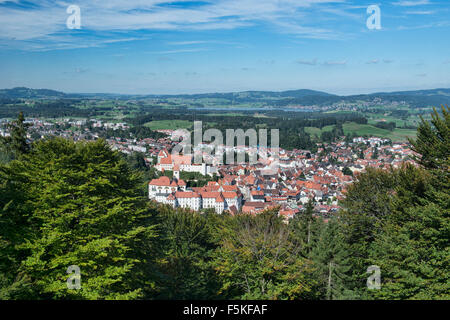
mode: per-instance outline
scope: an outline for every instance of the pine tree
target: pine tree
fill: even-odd
[[[372,158],[373,159],[378,159],[379,154],[378,153],[378,149],[376,146],[373,151]]]
[[[345,299],[355,298],[353,294],[347,287],[349,281],[351,265],[349,258],[349,251],[347,245],[344,240],[343,230],[339,222],[334,218],[323,225],[318,240],[313,247],[310,255],[316,269],[315,274],[319,283],[318,289],[323,297],[328,300]]]
[[[295,216],[289,223],[293,239],[299,244],[300,250],[300,254],[304,257],[309,257],[312,248],[315,241],[317,241],[323,222],[321,218],[316,218],[314,215],[314,203],[311,198],[305,206],[305,211],[297,214]]]
[[[420,155],[418,159],[419,163],[428,169],[442,169],[448,171],[449,166],[450,142],[450,117],[449,108],[442,106],[442,119],[435,108],[431,115],[432,117],[431,123],[424,120],[421,116],[421,123],[417,131],[417,140],[409,140],[413,147],[413,150]]]
[[[30,146],[27,140],[27,130],[30,125],[25,123],[23,112],[20,112],[17,119],[9,124],[8,125],[10,136],[6,137],[0,137],[0,149],[3,149],[3,153],[6,153],[8,158],[16,159],[25,154],[29,152]]]
[[[1,212],[0,221],[8,227],[7,232],[2,229],[1,237],[8,249],[0,265],[8,271],[11,277],[6,289],[11,297],[20,297],[22,292],[14,293],[15,279],[24,279],[32,297],[51,299],[71,298],[84,299],[131,299],[141,297],[155,285],[150,272],[154,256],[153,239],[156,235],[152,215],[140,193],[138,175],[129,168],[123,158],[103,141],[74,143],[60,138],[37,143],[29,154],[3,168],[2,193],[6,192],[9,200]],[[67,268],[72,265],[80,266],[81,274],[81,290],[72,290],[67,287]],[[7,186],[13,186],[18,195],[9,194]],[[27,213],[23,216],[14,216],[15,211]],[[13,261],[5,263],[5,258]]]

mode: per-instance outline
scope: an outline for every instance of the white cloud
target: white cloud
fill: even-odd
[[[427,5],[431,4],[429,0],[401,0],[403,1],[399,1],[392,3],[393,5],[402,6],[414,6]]]
[[[407,11],[406,14],[417,15],[431,15],[435,13],[435,11]]]
[[[346,65],[347,63],[347,61],[345,60],[341,61],[327,61],[322,64],[326,66],[331,66]]]
[[[196,48],[192,49],[187,49],[171,50],[161,51],[149,52],[147,53],[156,54],[170,54],[183,53],[198,52],[203,51],[207,51],[207,49],[201,48]]]
[[[202,44],[206,43],[208,41],[176,41],[174,42],[168,42],[169,45],[179,45],[181,46],[185,45]]]
[[[430,0],[403,0],[401,1],[393,2],[392,4],[397,6],[408,7],[412,7],[425,5],[430,4]]]
[[[310,38],[327,39],[336,38],[335,30],[304,25],[303,16],[313,13],[309,10],[302,10],[315,8],[332,3],[345,3],[345,0],[224,0],[208,1],[203,5],[184,7],[177,5],[172,6],[166,5],[176,1],[154,0],[79,0],[75,3],[81,8],[81,30],[70,30],[66,28],[66,21],[69,15],[65,9],[72,3],[64,1],[58,1],[43,0],[34,6],[28,8],[13,6],[3,5],[0,14],[0,21],[2,21],[2,32],[0,36],[0,41],[20,47],[39,48],[49,47],[56,48],[61,47],[60,42],[64,43],[62,47],[81,47],[105,44],[104,40],[96,44],[89,40],[84,35],[89,32],[92,36],[97,32],[106,32],[115,33],[148,30],[200,30],[231,29],[264,23],[276,28],[278,32],[288,33]],[[345,11],[339,10],[328,10],[328,14],[345,15]],[[10,42],[11,40],[24,42],[20,44]],[[189,0],[177,0],[178,3]],[[123,41],[120,36],[117,41]],[[2,4],[7,1],[0,0]],[[14,2],[22,3],[18,0]]]
[[[304,65],[316,65],[317,63],[317,59],[309,60],[300,60],[302,59],[298,60],[297,59],[296,63]]]

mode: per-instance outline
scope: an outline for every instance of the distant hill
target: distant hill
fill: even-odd
[[[442,104],[450,104],[450,89],[442,88],[438,89],[409,91],[389,92],[379,92],[379,93],[342,96],[331,94],[325,92],[305,89],[282,91],[278,92],[272,91],[252,91],[221,93],[188,94],[166,95],[128,95],[101,93],[93,94],[86,94],[82,93],[72,94],[68,94],[58,91],[46,89],[33,89],[22,87],[10,89],[0,89],[0,99],[40,98],[55,99],[63,98],[92,99],[134,99],[138,100],[149,99],[185,99],[189,100],[210,99],[222,99],[224,104],[257,103],[270,106],[279,107],[283,107],[291,105],[315,106],[325,106],[337,103],[359,103],[368,102],[393,103],[406,104],[412,107],[418,107],[439,106]]]
[[[404,103],[409,105],[413,107],[418,107],[439,106],[443,104],[450,104],[450,89],[440,88],[442,89],[423,90],[409,91],[389,92],[385,92],[362,95],[357,95],[342,97],[344,101],[354,102],[361,101],[371,101],[378,99],[384,102],[391,102]]]
[[[0,89],[0,98],[8,98],[12,99],[23,98],[63,98],[67,96],[65,93],[53,90],[47,89],[32,89],[24,87],[17,87],[10,89]]]
[[[172,98],[195,99],[203,99],[207,98],[212,99],[235,99],[258,100],[268,98],[299,98],[309,96],[334,96],[334,95],[324,92],[305,89],[298,90],[293,90],[277,92],[271,91],[248,91],[240,92],[218,93],[189,94],[163,95],[145,95],[140,97],[145,98]]]

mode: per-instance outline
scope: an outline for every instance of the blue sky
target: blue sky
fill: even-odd
[[[15,0],[0,0],[0,88],[10,88],[18,86],[55,89],[67,92],[99,92],[145,94],[221,92],[255,90],[285,90],[305,88],[343,94],[450,87],[450,0],[399,0],[383,1],[349,0],[211,0],[202,1],[118,0],[29,1]],[[369,30],[366,25],[368,5],[378,5],[381,10],[381,30]],[[79,5],[81,12],[81,29],[68,29],[65,22],[70,15],[65,11],[69,5]]]

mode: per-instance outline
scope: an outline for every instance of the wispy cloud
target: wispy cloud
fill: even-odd
[[[207,51],[209,49],[203,48],[195,48],[191,49],[181,49],[175,50],[157,51],[149,52],[147,53],[156,54],[171,54],[184,53],[199,52],[203,51]]]
[[[312,66],[317,65],[317,59],[309,60],[304,60],[300,59],[295,61],[297,62],[295,63],[305,65],[310,65]]]
[[[341,61],[327,61],[322,64],[325,66],[333,66],[346,65],[347,63],[346,59]]]
[[[308,15],[313,15],[316,8],[330,15],[357,17],[340,8],[328,9],[323,5],[332,4],[345,4],[346,0],[223,0],[200,2],[194,6],[183,6],[182,2],[193,2],[188,0],[169,1],[165,0],[129,0],[125,1],[115,0],[101,1],[79,0],[75,3],[81,8],[81,30],[69,30],[66,26],[68,2],[44,0],[32,5],[24,0],[8,1],[0,0],[2,7],[0,11],[0,21],[2,21],[2,31],[0,41],[18,47],[31,49],[83,47],[105,45],[107,41],[93,42],[88,38],[104,32],[115,33],[137,32],[148,30],[178,30],[182,31],[201,30],[233,29],[260,24],[267,24],[279,32],[294,34],[305,38],[334,39],[340,36],[331,28],[305,25],[302,19]],[[181,41],[172,45],[200,44],[193,41]],[[127,41],[120,38],[116,41]],[[60,46],[61,41],[64,45]]]
[[[431,15],[435,13],[435,11],[406,11],[406,14],[415,15]]]
[[[206,41],[176,41],[174,42],[168,42],[169,45],[173,45],[180,46],[188,45],[203,44],[208,42]]]
[[[432,3],[428,0],[401,0],[403,1],[399,1],[392,3],[393,5],[402,6],[413,6],[428,5]]]

